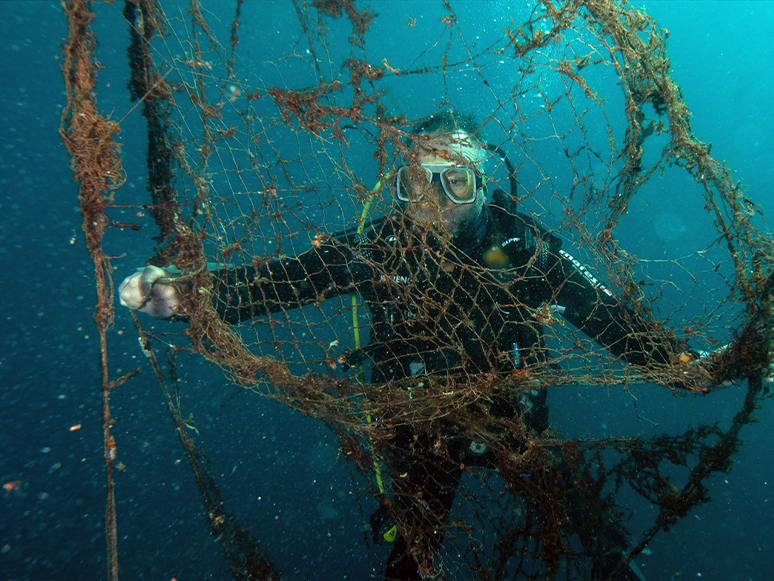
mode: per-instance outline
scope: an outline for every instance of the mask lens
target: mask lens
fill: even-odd
[[[444,170],[441,174],[441,179],[443,187],[448,196],[455,202],[467,202],[472,201],[475,197],[475,177],[470,169],[466,168],[450,168]]]
[[[417,167],[403,166],[398,169],[396,181],[396,188],[397,198],[402,201],[410,201],[415,202],[423,198],[427,185],[431,183],[433,175],[429,169],[422,167]]]

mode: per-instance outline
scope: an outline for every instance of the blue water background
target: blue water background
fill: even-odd
[[[95,302],[91,263],[85,248],[69,158],[57,134],[64,97],[59,44],[67,32],[59,2],[5,2],[0,5],[0,43],[3,86],[0,95],[0,250],[3,316],[0,358],[0,483],[22,481],[20,489],[0,495],[0,577],[12,579],[97,579],[105,576],[104,505],[98,345],[92,315]],[[353,468],[338,458],[335,437],[316,422],[263,399],[244,394],[223,405],[238,388],[228,384],[218,371],[194,359],[186,363],[184,412],[193,412],[201,435],[196,441],[210,454],[229,509],[248,526],[286,579],[363,579],[382,568],[388,550],[366,546],[362,528],[374,508]],[[770,173],[774,163],[774,74],[774,4],[761,2],[648,2],[641,5],[668,30],[673,79],[682,87],[696,136],[713,144],[714,157],[726,161],[767,216],[774,212]],[[142,374],[115,392],[112,401],[119,458],[128,468],[116,473],[121,574],[125,579],[222,579],[228,576],[226,565],[208,531],[197,492],[156,385],[144,361],[126,313],[119,311],[110,338],[112,377],[142,366]],[[651,553],[637,560],[647,579],[765,579],[771,576],[774,464],[771,449],[774,414],[768,401],[759,414],[761,422],[742,430],[746,444],[737,456],[733,472],[711,479],[712,501],[650,544]],[[657,389],[640,391],[636,411],[631,398],[614,391],[570,387],[550,392],[552,424],[568,435],[679,432],[684,425],[722,419],[726,426],[741,403],[741,390],[729,390],[704,398],[674,398]],[[118,4],[98,7],[99,59],[105,64],[99,96],[101,106],[118,119],[126,113],[126,30]],[[371,3],[379,15],[380,36],[393,66],[421,51],[406,24],[409,17],[418,18],[416,30],[446,14],[440,2]],[[632,252],[648,252],[656,245],[677,252],[691,238],[694,215],[681,208],[679,190],[660,192],[664,230],[660,239],[618,233],[642,245]],[[123,126],[124,164],[129,180],[119,196],[126,201],[144,196],[143,120],[136,112]],[[467,37],[477,29],[499,30],[509,23],[507,2],[452,3]],[[244,43],[254,42],[256,53],[273,50],[273,37],[298,27],[287,5],[265,3],[265,25],[243,29]],[[119,280],[152,254],[152,242],[115,232],[107,242]],[[392,99],[409,114],[423,115],[422,100],[434,101],[433,87],[406,103],[398,87]],[[465,76],[449,93],[457,101],[465,100]],[[365,45],[377,65],[382,54],[371,37]],[[230,2],[210,5],[230,23]],[[334,30],[346,29],[343,21],[330,23]],[[638,415],[660,422],[658,428]]]

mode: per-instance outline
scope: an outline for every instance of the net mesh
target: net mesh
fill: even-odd
[[[145,0],[125,4],[132,34],[130,91],[148,122],[150,200],[123,200],[152,212],[160,229],[153,264],[166,268],[182,293],[190,347],[245,388],[324,421],[340,437],[340,450],[373,482],[371,491],[399,532],[389,576],[415,566],[421,575],[468,578],[616,577],[658,531],[669,527],[708,497],[704,481],[713,472],[728,470],[740,427],[752,419],[768,363],[772,245],[762,216],[729,171],[691,131],[689,111],[669,73],[665,30],[625,1],[527,2],[509,10],[510,23],[481,33],[465,25],[450,2],[407,20],[400,29],[364,5],[345,0],[297,2],[270,27],[256,25],[257,3],[160,3]],[[443,227],[411,228],[393,194],[394,173],[416,153],[416,124],[447,115],[462,125],[465,111],[476,114],[474,137],[490,146],[483,162],[492,214],[503,235],[472,261]],[[700,425],[679,436],[567,439],[541,425],[537,404],[550,388],[567,385],[614,386],[636,393],[639,384],[656,383],[679,394],[711,384],[716,377],[749,378],[747,398],[729,430]],[[588,327],[582,330],[561,317],[565,286],[552,284],[551,255],[577,276],[564,284],[594,288]],[[633,493],[659,509],[654,522],[629,540],[620,496]],[[726,346],[709,371],[683,357],[689,351]],[[261,578],[277,574],[264,563],[250,571],[250,560],[233,557],[234,576]],[[511,228],[524,247],[522,264],[505,251]],[[671,243],[688,227],[688,243]],[[216,485],[197,471],[204,489]],[[209,514],[221,527],[227,517]]]

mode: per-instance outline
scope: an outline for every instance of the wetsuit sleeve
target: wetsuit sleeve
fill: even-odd
[[[295,257],[290,257],[272,261],[256,266],[244,266],[217,272],[214,288],[214,304],[221,317],[228,323],[235,323],[271,313],[296,308],[355,290],[354,277],[355,264],[354,255],[346,240],[330,239]]]
[[[593,340],[630,364],[645,365],[651,362],[666,364],[670,363],[670,353],[674,353],[679,347],[663,335],[663,326],[636,313],[619,300],[578,261],[565,251],[555,247],[551,251],[552,263],[547,279],[553,288],[555,305],[564,318]]]
[[[532,265],[526,273],[536,291],[530,292],[527,301],[534,308],[546,301],[568,321],[597,343],[628,363],[638,365],[646,365],[650,363],[669,364],[673,354],[685,350],[684,346],[677,345],[675,339],[666,337],[663,326],[634,311],[616,297],[586,268],[562,248],[562,241],[549,233],[532,218],[523,214],[515,214],[508,230],[513,233],[503,244],[516,264]]]

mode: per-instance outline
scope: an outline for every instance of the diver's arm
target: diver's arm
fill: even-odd
[[[578,261],[565,251],[559,250],[553,254],[552,264],[547,277],[555,292],[555,303],[563,317],[589,337],[616,356],[631,364],[642,365],[653,363],[665,365],[676,359],[681,350],[674,340],[665,337],[663,327],[630,309],[618,299]]]
[[[225,322],[235,323],[282,310],[295,308],[355,290],[355,280],[365,280],[373,274],[363,261],[358,248],[362,243],[352,233],[334,238],[317,238],[309,250],[296,257],[287,257],[259,264],[231,268],[213,272],[213,304]],[[182,319],[186,317],[182,304],[180,291],[176,283],[169,281],[170,274],[158,267],[148,266],[127,277],[119,287],[120,301],[123,306],[163,319]]]
[[[345,262],[326,248],[314,248],[297,257],[282,259],[266,263],[259,267],[243,266],[213,272],[214,282],[214,305],[221,317],[228,323],[235,323],[289,308],[293,308],[342,293],[351,281],[348,271],[338,267]],[[174,282],[167,282],[171,276],[166,270],[153,266],[147,266],[124,279],[119,288],[120,305],[163,319],[185,319],[182,303],[180,290]],[[324,261],[334,255],[331,265]]]
[[[284,258],[265,263],[259,266],[244,266],[215,272],[214,295],[214,304],[221,317],[228,323],[235,323],[271,313],[299,307],[354,290],[353,275],[353,254],[347,244],[339,240],[322,242],[296,257]]]
[[[646,365],[652,362],[664,365],[671,363],[680,351],[676,341],[665,336],[663,327],[630,309],[601,284],[582,264],[562,249],[562,240],[551,234],[531,217],[518,213],[512,218],[507,240],[502,245],[514,263],[525,266],[524,276],[529,286],[535,289],[528,300],[534,308],[542,301],[549,300],[551,307],[586,335],[618,357],[631,364]]]
[[[559,290],[555,295],[555,304],[566,319],[592,339],[618,357],[630,364],[644,366],[656,365],[667,366],[682,365],[681,377],[670,384],[674,387],[699,392],[707,392],[712,389],[733,384],[739,376],[734,346],[724,346],[712,352],[696,351],[667,332],[664,325],[635,312],[618,299],[607,289],[581,264],[565,251],[558,251],[552,271],[548,277]]]

